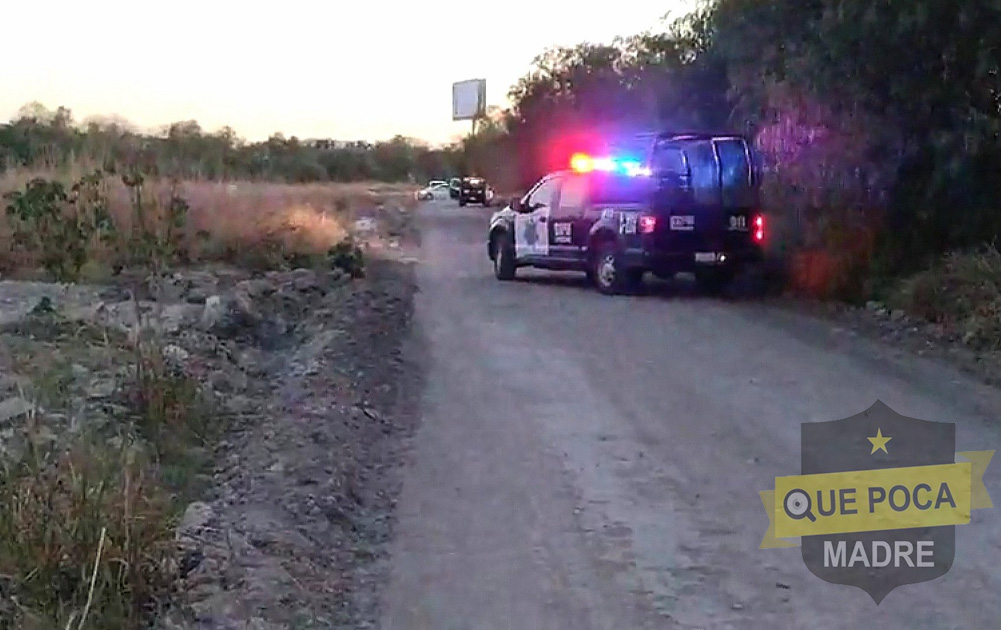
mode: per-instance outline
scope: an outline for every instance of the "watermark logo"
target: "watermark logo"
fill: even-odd
[[[955,424],[904,417],[880,401],[857,415],[835,421],[803,424],[801,430],[801,475],[775,478],[774,490],[760,492],[770,524],[761,544],[762,549],[797,546],[788,540],[801,537],[803,562],[814,575],[830,583],[856,586],[870,595],[877,605],[896,587],[937,579],[949,571],[954,561],[956,525],[969,524],[971,510],[994,507],[982,479],[994,451],[955,452]]]

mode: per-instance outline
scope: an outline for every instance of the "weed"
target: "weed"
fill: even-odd
[[[198,490],[198,476],[207,462],[205,445],[217,437],[223,427],[206,405],[196,382],[167,368],[157,339],[140,339],[132,349],[131,375],[119,388],[124,404],[109,436],[106,424],[80,418],[81,431],[55,435],[49,428],[55,421],[38,412],[30,414],[16,438],[25,445],[0,465],[0,547],[0,628],[81,628],[134,630],[144,626],[168,600],[176,572],[177,550],[173,542],[173,528],[181,508]],[[56,363],[32,380],[34,396],[43,408],[58,410],[73,400],[73,373],[68,362]]]
[[[329,264],[332,269],[340,269],[352,277],[361,277],[364,273],[364,258],[362,250],[356,245],[350,241],[345,240],[330,248],[327,253],[327,257]]]
[[[128,393],[131,413],[137,434],[149,443],[155,459],[169,474],[169,485],[176,490],[184,490],[191,485],[204,462],[201,456],[202,448],[218,436],[223,428],[216,415],[212,413],[197,384],[189,378],[170,370],[166,364],[159,344],[142,340],[135,348],[134,371],[124,390]]]
[[[887,298],[889,306],[904,310],[929,321],[946,325],[960,334],[966,344],[980,350],[1001,350],[1001,252],[993,245],[976,250],[950,253],[932,267],[900,282]]]
[[[68,443],[42,438],[34,418],[23,427],[29,447],[18,461],[0,464],[0,500],[6,508],[0,512],[0,572],[7,582],[0,608],[0,626],[44,629],[65,627],[122,630],[138,628],[160,604],[172,580],[172,528],[175,509],[171,495],[159,484],[155,470],[140,447],[130,439],[122,440],[118,446],[80,435]]]
[[[13,240],[15,245],[39,256],[42,267],[58,282],[73,282],[77,280],[95,239],[108,239],[113,228],[108,210],[106,198],[101,189],[103,177],[99,171],[78,180],[68,192],[60,182],[37,178],[30,181],[23,191],[14,191],[3,195],[7,201],[6,214],[13,227]]]
[[[24,447],[7,449],[8,455],[0,464],[0,562],[0,628],[136,630],[145,626],[169,600],[179,564],[173,530],[181,508],[200,488],[195,484],[207,460],[205,446],[223,428],[204,402],[196,382],[165,367],[159,338],[145,339],[139,333],[146,328],[140,319],[133,336],[103,335],[85,325],[64,320],[58,313],[41,311],[2,331],[25,341],[27,367],[48,366],[35,371],[31,389],[38,408],[58,412],[75,408],[78,431],[53,432],[60,419],[43,411],[31,412],[15,438]],[[131,358],[129,377],[117,387],[114,424],[97,421],[85,405],[76,405],[75,366],[66,352],[88,357]]]
[[[126,237],[122,235],[118,244],[118,250],[130,264],[148,269],[156,276],[161,276],[170,265],[189,261],[189,254],[184,240],[189,206],[181,194],[179,181],[171,181],[165,204],[154,195],[147,195],[147,176],[141,169],[134,167],[122,176],[122,181],[128,189],[131,211],[131,233]]]

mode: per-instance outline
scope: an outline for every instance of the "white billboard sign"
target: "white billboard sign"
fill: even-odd
[[[452,117],[453,121],[464,120],[473,120],[485,116],[486,106],[486,100],[485,79],[473,79],[464,81],[453,83],[452,94]]]

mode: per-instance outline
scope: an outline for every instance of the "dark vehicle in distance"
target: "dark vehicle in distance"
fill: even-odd
[[[486,180],[480,177],[464,177],[461,181],[461,185],[458,200],[460,206],[464,206],[470,203],[478,203],[485,206],[488,205],[488,186]]]
[[[661,133],[653,137],[641,159],[574,157],[570,169],[547,174],[526,193],[492,216],[488,234],[488,251],[497,279],[512,280],[519,267],[584,271],[599,291],[610,294],[636,290],[646,272],[665,279],[682,272],[693,272],[702,288],[716,294],[743,269],[763,260],[764,218],[759,209],[760,176],[747,139],[737,135]]]

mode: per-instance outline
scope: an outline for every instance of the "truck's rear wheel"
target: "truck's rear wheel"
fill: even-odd
[[[588,274],[589,278],[599,292],[607,295],[629,293],[636,291],[642,282],[642,270],[622,267],[620,254],[614,242],[606,242],[598,245],[594,254]]]

